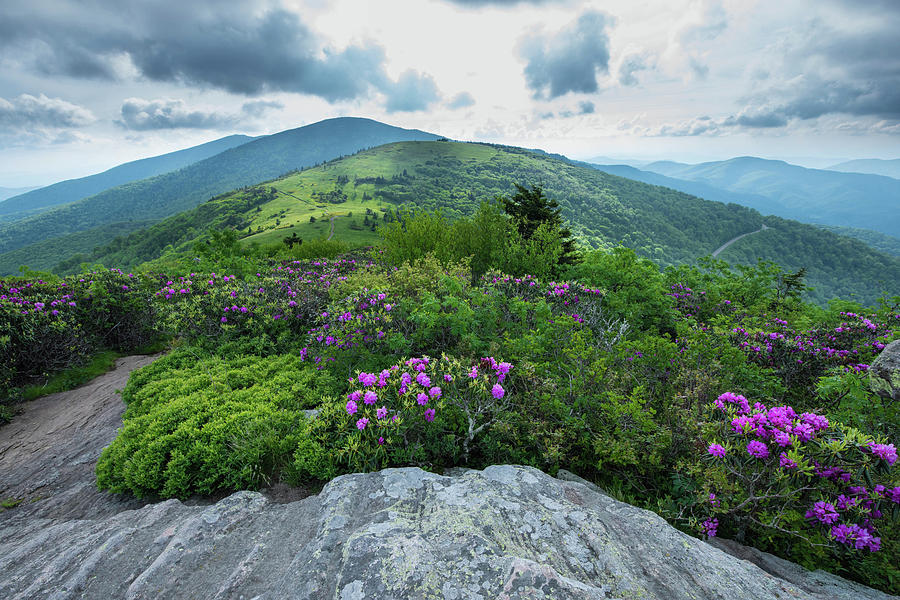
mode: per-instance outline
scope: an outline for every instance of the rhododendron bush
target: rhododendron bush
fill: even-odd
[[[785,295],[774,265],[731,269],[721,261],[661,270],[628,248],[589,252],[584,261],[551,280],[524,274],[500,274],[483,255],[474,279],[467,259],[457,263],[427,255],[406,264],[386,264],[377,252],[312,261],[246,259],[238,271],[220,267],[174,274],[99,271],[62,280],[20,279],[0,283],[0,385],[41,376],[105,345],[127,348],[160,333],[173,348],[167,355],[133,374],[122,396],[128,406],[118,438],[104,451],[96,470],[102,488],[143,496],[180,498],[275,483],[316,484],[342,473],[410,465],[432,470],[506,463],[531,465],[553,474],[562,467],[596,483],[614,497],[650,509],[695,535],[729,537],[813,568],[822,568],[895,593],[900,592],[900,493],[896,447],[900,434],[900,407],[866,388],[867,369],[887,344],[900,336],[900,297],[868,308],[841,301],[827,308],[805,304],[795,295]]]
[[[706,481],[695,516],[701,532],[714,537],[722,529],[743,538],[749,529],[769,530],[797,538],[797,542],[822,547],[830,545],[842,553],[870,553],[882,550],[882,529],[885,519],[896,518],[900,512],[900,468],[894,468],[898,458],[895,444],[872,437],[813,412],[799,413],[789,405],[773,406],[750,401],[742,395],[726,392],[714,400],[713,422],[705,431],[712,441],[706,447]]]

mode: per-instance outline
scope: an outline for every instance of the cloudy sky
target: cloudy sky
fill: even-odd
[[[4,0],[0,5],[0,187],[39,185],[96,172],[126,161],[171,151],[236,133],[262,135],[338,116],[361,116],[466,140],[482,140],[541,148],[579,158],[603,156],[695,162],[751,154],[818,166],[852,157],[900,158],[900,0],[154,0]]]

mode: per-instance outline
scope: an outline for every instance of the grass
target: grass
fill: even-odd
[[[407,173],[411,176],[418,176],[418,171],[437,163],[451,161],[458,164],[488,160],[499,152],[495,149],[480,145],[431,142],[391,144],[357,154],[349,161],[339,161],[312,168],[266,184],[278,191],[278,197],[260,207],[259,212],[249,211],[251,233],[240,241],[245,245],[254,243],[264,246],[280,242],[295,233],[306,240],[328,237],[331,228],[329,221],[334,216],[334,239],[347,243],[351,247],[375,244],[379,238],[377,234],[363,224],[368,209],[376,214],[368,216],[370,222],[374,220],[380,225],[384,210],[392,210],[396,206],[376,196],[383,186],[372,182],[356,182],[359,176],[371,179],[382,177],[388,182]],[[346,200],[338,203],[324,201],[322,195],[336,192],[343,193]],[[310,217],[314,217],[316,221],[310,224]]]
[[[22,400],[27,401],[51,394],[70,390],[82,385],[101,375],[110,371],[114,368],[116,359],[125,355],[115,351],[107,350],[94,355],[87,364],[67,369],[51,376],[45,383],[28,386],[22,389]],[[150,354],[162,351],[167,345],[162,341],[134,351],[134,354]]]
[[[29,401],[50,394],[73,389],[111,370],[115,365],[115,360],[122,355],[114,351],[104,351],[92,357],[87,364],[71,368],[53,375],[44,383],[27,386],[22,390],[22,400]]]

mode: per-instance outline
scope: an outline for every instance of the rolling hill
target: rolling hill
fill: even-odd
[[[375,241],[374,227],[402,205],[441,210],[450,217],[472,212],[480,202],[513,192],[515,183],[542,184],[548,196],[558,201],[573,232],[583,244],[603,248],[622,243],[664,266],[684,262],[707,255],[734,236],[759,229],[763,223],[778,229],[775,247],[760,253],[793,270],[807,267],[809,282],[818,288],[811,296],[820,301],[851,292],[861,301],[872,302],[884,291],[899,294],[900,260],[878,252],[859,242],[809,225],[768,217],[740,205],[708,201],[667,188],[638,182],[544,154],[516,148],[484,144],[439,141],[394,143],[371,149],[254,187],[233,192],[122,238],[81,259],[131,267],[166,252],[190,252],[193,242],[206,236],[209,228],[233,227],[241,233],[243,243],[274,244],[293,234],[308,239],[327,236],[333,216],[336,238],[357,242]],[[756,263],[756,259],[737,253],[734,260]],[[739,252],[744,240],[728,248]],[[59,265],[71,269],[76,263]]]
[[[102,236],[103,227],[130,221],[158,220],[191,208],[218,194],[267,180],[289,172],[392,141],[435,139],[439,136],[416,130],[402,129],[367,119],[355,118],[337,118],[263,137],[230,149],[176,171],[115,187],[76,202],[55,208],[18,222],[0,224],[0,274],[14,272],[19,266],[10,252],[29,246],[36,249],[44,242],[70,234],[93,230],[99,233],[94,244],[104,244],[115,236]],[[53,256],[43,250],[39,254],[48,260],[32,267],[46,268],[70,256],[70,252]],[[65,247],[65,240],[57,239],[51,243],[58,247]]]
[[[756,203],[755,207],[775,215],[804,222],[869,229],[896,237],[900,236],[900,180],[878,175],[840,172],[805,168],[783,162],[752,157],[742,157],[729,160],[692,165],[665,161],[648,164],[643,169],[673,178],[698,182],[730,192],[765,197],[771,202],[765,208]]]
[[[170,153],[126,163],[94,175],[60,182],[11,197],[0,203],[0,215],[32,214],[37,210],[74,202],[99,193],[107,189],[179,169],[250,141],[255,138],[242,135],[232,135],[211,142]]]

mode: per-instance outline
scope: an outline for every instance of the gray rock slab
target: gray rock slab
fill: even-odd
[[[869,386],[872,391],[880,396],[896,401],[900,401],[900,340],[895,340],[886,346],[870,366],[869,373]]]
[[[188,506],[172,500],[97,518],[75,519],[23,518],[0,523],[0,599],[124,598],[128,599],[205,598],[222,600],[343,599],[590,599],[886,599],[890,596],[833,576],[807,572],[787,562],[767,569],[675,530],[654,513],[620,503],[573,477],[563,481],[526,466],[496,466],[442,476],[411,468],[347,475],[332,480],[318,495],[279,505],[254,492],[238,492],[210,506]]]

